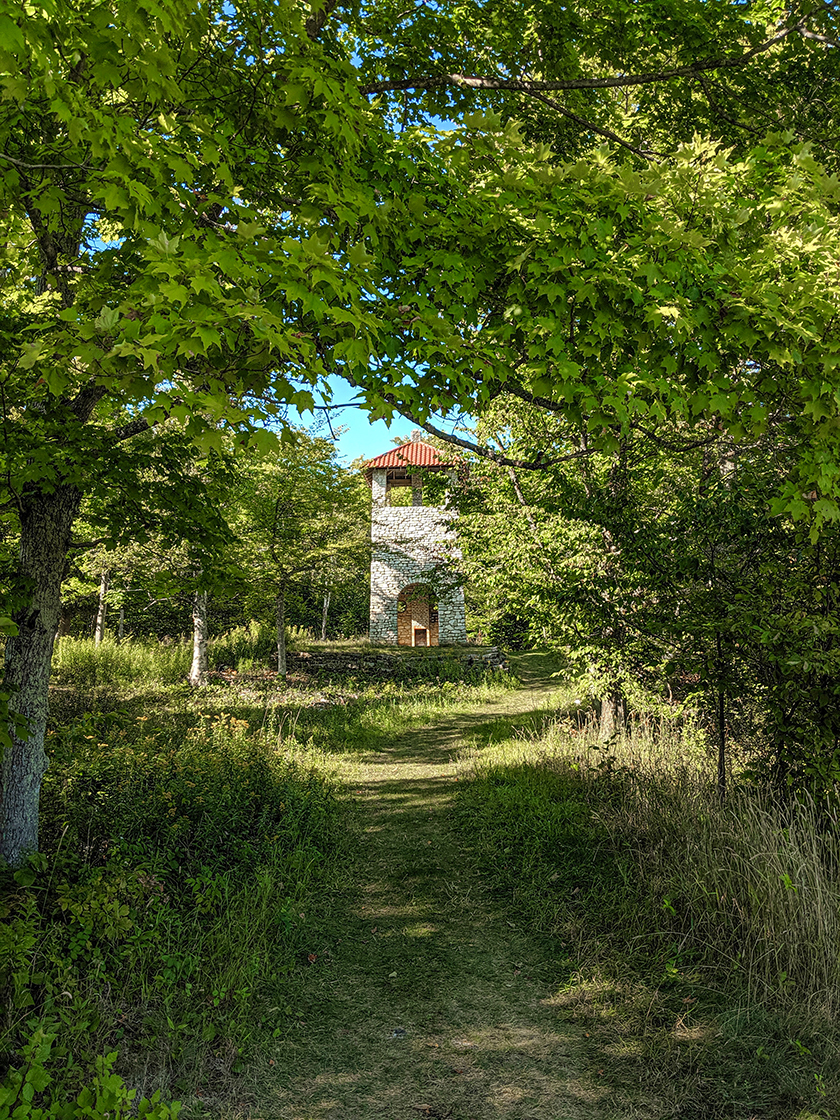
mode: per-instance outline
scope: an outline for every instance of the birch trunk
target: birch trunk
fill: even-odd
[[[209,633],[208,610],[208,593],[196,591],[194,598],[193,615],[193,651],[192,662],[189,674],[189,681],[194,687],[203,684],[208,668],[208,645]]]
[[[326,631],[328,611],[331,599],[331,592],[324,592],[323,599],[323,605],[321,627],[321,641],[326,641]]]
[[[117,641],[122,643],[125,633],[125,609],[124,605],[120,606],[117,636]]]
[[[276,611],[277,671],[279,676],[284,680],[287,675],[287,664],[285,630],[285,592],[283,588],[277,592],[275,605]]]
[[[49,494],[39,493],[26,496],[20,520],[20,576],[30,588],[27,604],[13,615],[20,633],[7,639],[5,657],[5,687],[12,692],[9,710],[27,720],[25,738],[10,724],[11,746],[3,752],[0,788],[0,856],[14,867],[21,864],[27,852],[36,851],[38,846],[39,797],[42,776],[47,766],[44,743],[48,711],[48,690],[53,647],[61,612],[60,595],[73,524],[80,502],[80,493],[75,487],[64,485]]]
[[[107,595],[110,584],[110,570],[104,570],[101,575],[97,613],[95,622],[94,637],[95,646],[98,646],[103,641],[105,635],[105,631],[107,607]]]

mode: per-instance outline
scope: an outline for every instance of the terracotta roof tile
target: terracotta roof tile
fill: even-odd
[[[454,466],[456,461],[443,459],[437,449],[430,445],[419,441],[412,441],[396,447],[368,461],[366,469],[380,469],[384,468],[413,466],[420,467],[435,467]]]

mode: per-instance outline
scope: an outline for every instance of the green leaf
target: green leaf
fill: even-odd
[[[119,311],[114,308],[103,307],[94,321],[95,327],[100,331],[105,332],[109,332],[113,330],[119,320]]]

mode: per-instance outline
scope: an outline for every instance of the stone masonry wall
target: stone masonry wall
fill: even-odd
[[[466,642],[464,598],[462,589],[445,583],[445,568],[459,555],[453,547],[456,538],[451,516],[445,509],[425,506],[389,507],[377,500],[385,486],[377,487],[377,471],[373,478],[371,595],[370,634],[371,642],[396,645],[398,641],[398,594],[412,583],[431,581],[438,592],[438,636],[441,644]]]
[[[288,652],[289,670],[326,677],[352,675],[383,679],[391,678],[404,679],[433,677],[442,673],[447,677],[458,675],[459,671],[465,676],[474,671],[508,672],[509,665],[503,653],[496,647],[470,647],[463,650],[403,652],[371,649],[357,652],[327,651]]]

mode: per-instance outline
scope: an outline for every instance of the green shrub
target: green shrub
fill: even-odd
[[[168,1105],[160,1101],[160,1094],[157,1090],[150,1098],[137,1098],[137,1090],[128,1088],[123,1080],[112,1069],[117,1057],[116,1051],[96,1059],[93,1086],[82,1088],[75,1100],[49,1099],[53,1078],[46,1068],[56,1036],[38,1027],[23,1048],[23,1067],[10,1070],[0,1084],[0,1120],[112,1120],[124,1120],[135,1116],[151,1120],[176,1120],[181,1106],[176,1102]]]

